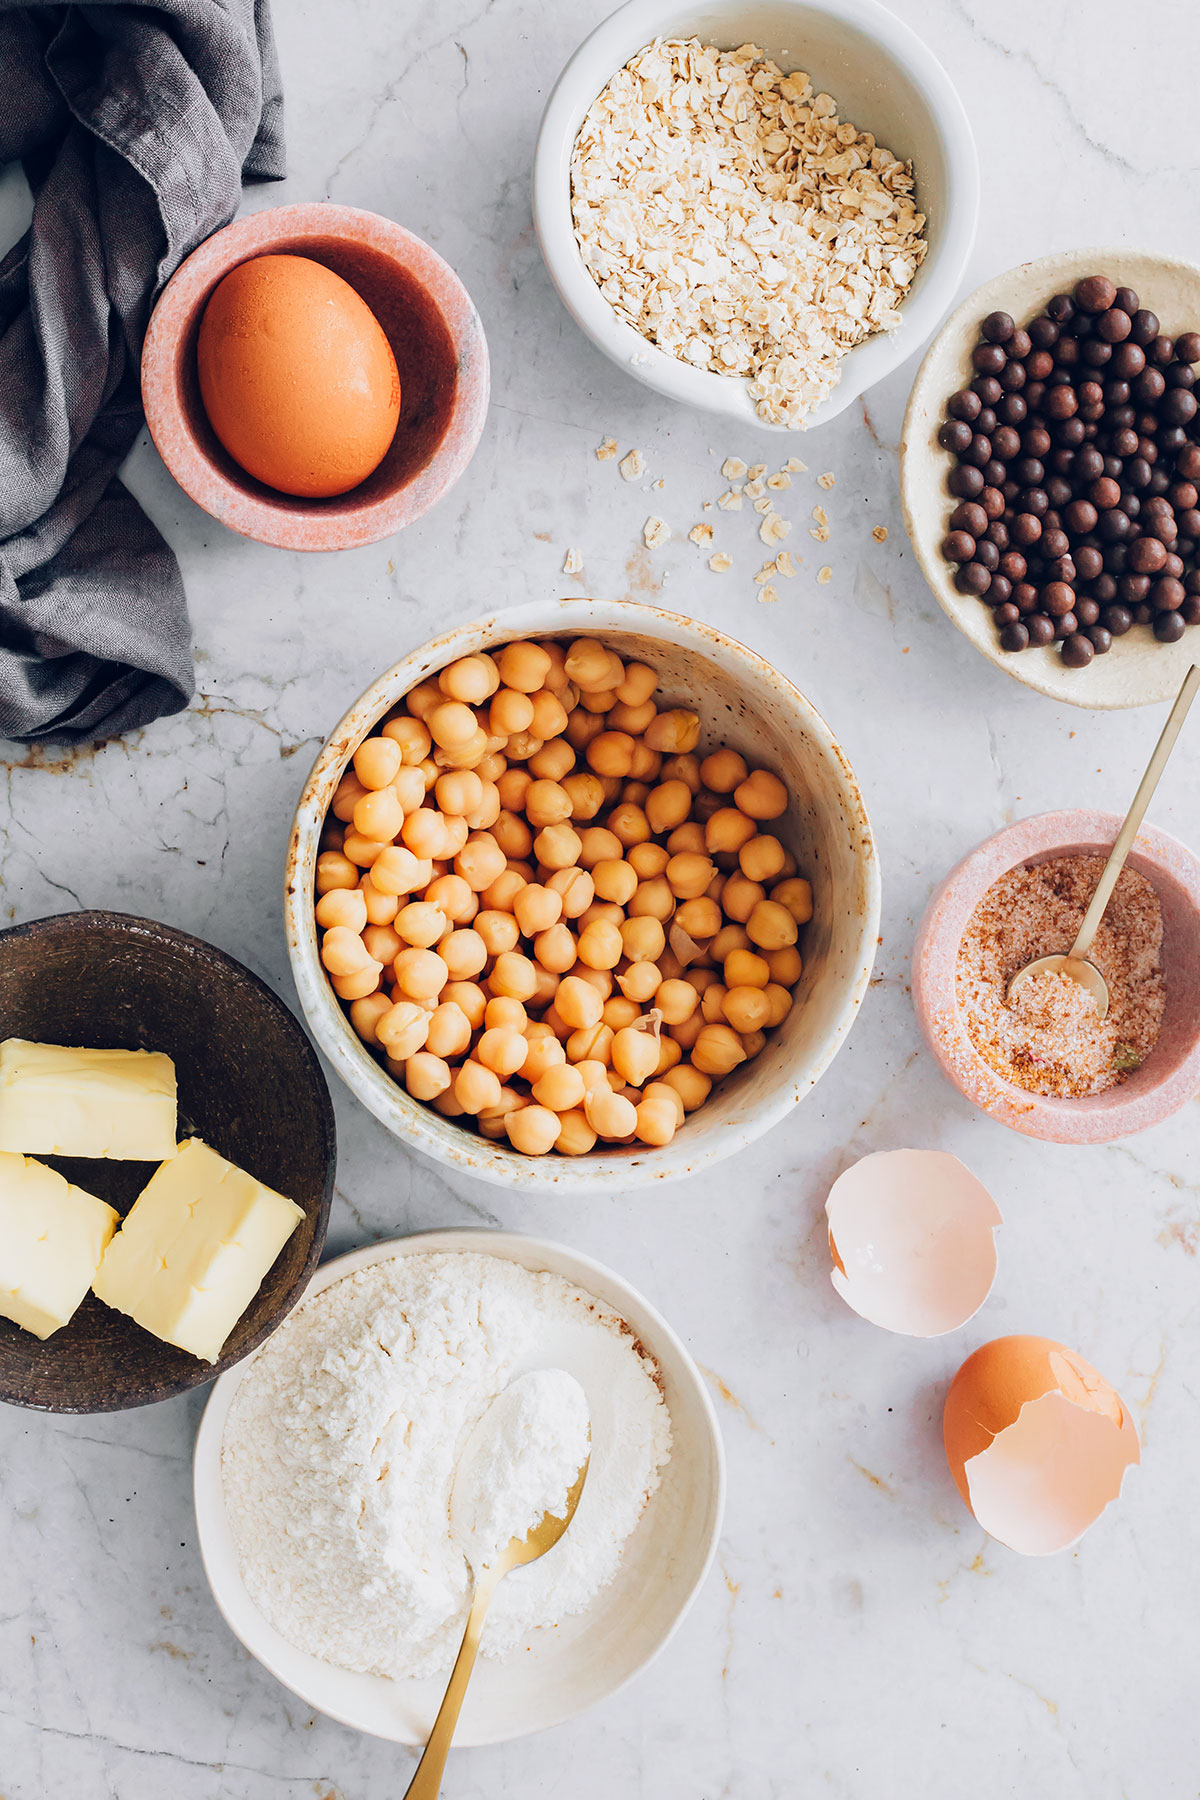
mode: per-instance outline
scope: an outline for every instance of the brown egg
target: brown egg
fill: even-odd
[[[394,437],[400,408],[399,376],[389,342],[370,308],[346,281],[317,261],[294,255],[265,255],[240,264],[219,283],[207,303],[198,334],[197,355],[200,390],[208,418],[222,445],[245,471],[275,489],[298,496],[325,497],[345,493],[365,480],[383,459]]]

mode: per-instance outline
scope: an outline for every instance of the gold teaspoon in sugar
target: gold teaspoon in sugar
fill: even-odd
[[[1099,969],[1087,956],[1137,832],[1200,683],[1200,664],[1194,664],[1188,671],[1106,863],[1099,882],[1070,951],[1064,954],[1051,954],[1032,961],[1016,973],[1009,984],[1008,999],[1011,1004],[1023,984],[1036,974],[1047,973],[1068,975],[1093,996],[1100,1020],[1106,1016],[1109,1004],[1108,986]]]

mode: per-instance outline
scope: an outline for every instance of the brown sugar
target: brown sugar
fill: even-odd
[[[1047,1096],[1078,1097],[1103,1092],[1125,1079],[1151,1052],[1160,1030],[1166,997],[1161,963],[1162,919],[1158,897],[1145,876],[1128,867],[1122,872],[1094,940],[1090,957],[1107,981],[1111,1004],[1102,1021],[1091,997],[1067,975],[1039,975],[1021,986],[1015,1003],[1008,1002],[1008,985],[1017,971],[1036,958],[1069,950],[1104,868],[1102,856],[1061,856],[1009,870],[992,885],[973,913],[960,947],[956,975],[957,994],[974,1048],[1000,1076],[1027,1091]]]

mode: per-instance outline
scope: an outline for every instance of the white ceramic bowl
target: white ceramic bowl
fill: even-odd
[[[660,1485],[628,1543],[616,1578],[584,1615],[565,1620],[546,1643],[502,1663],[480,1656],[454,1740],[462,1748],[508,1740],[564,1722],[617,1691],[648,1665],[669,1640],[688,1611],[710,1567],[720,1534],[725,1492],[724,1450],[711,1401],[689,1353],[660,1315],[623,1279],[592,1259],[554,1243],[480,1228],[432,1231],[363,1248],[322,1266],[310,1286],[310,1295],[365,1266],[409,1253],[466,1251],[502,1257],[534,1270],[548,1270],[596,1295],[624,1319],[659,1366],[672,1425],[673,1448]],[[220,1462],[225,1423],[237,1386],[254,1364],[253,1356],[216,1382],[197,1436],[194,1461],[195,1500],[200,1551],[214,1599],[227,1624],[251,1654],[308,1705],[351,1727],[410,1746],[425,1742],[444,1691],[446,1676],[404,1681],[351,1673],[297,1650],[262,1618],[242,1582],[222,1492]]]
[[[681,1177],[738,1151],[780,1120],[817,1081],[846,1037],[867,986],[876,948],[880,901],[879,869],[869,821],[849,763],[822,717],[796,688],[753,651],[698,621],[630,602],[564,600],[526,605],[454,628],[405,658],[377,680],[341,720],[318,757],[300,798],[288,853],[284,905],[289,954],[303,1012],[320,1046],[350,1089],[395,1135],[443,1164],[511,1188],[598,1193]],[[793,797],[789,813],[775,827],[813,883],[814,913],[800,940],[805,966],[792,1011],[758,1056],[727,1079],[664,1148],[621,1147],[580,1157],[527,1157],[468,1131],[406,1094],[354,1033],[320,963],[313,910],[314,872],[321,829],[337,784],[360,741],[417,683],[458,657],[520,638],[600,636],[624,658],[644,659],[658,669],[664,695],[697,711],[703,722],[702,744],[722,741],[779,773]]]
[[[927,216],[928,252],[902,307],[903,321],[895,333],[871,336],[844,358],[840,383],[808,420],[808,429],[832,419],[912,354],[937,325],[952,302],[974,242],[979,203],[978,161],[967,114],[945,70],[915,32],[874,0],[692,0],[628,0],[584,41],[561,73],[544,112],[533,167],[533,214],[546,266],[567,309],[584,332],[613,362],[664,396],[767,430],[789,430],[760,420],[744,380],[695,369],[656,347],[614,313],[589,274],[577,249],[571,213],[570,166],[574,142],[587,111],[615,73],[655,37],[698,37],[727,50],[751,41],[786,70],[803,69],[838,102],[840,117],[870,131],[895,154],[913,162],[917,205]]]
[[[1027,323],[1057,291],[1070,291],[1079,279],[1098,272],[1135,289],[1171,336],[1200,327],[1200,266],[1123,247],[1065,251],[1026,263],[990,279],[959,306],[928,349],[908,399],[901,440],[900,487],[906,527],[924,576],[946,615],[989,661],[1017,680],[1056,701],[1094,709],[1115,709],[1163,702],[1176,696],[1186,670],[1200,655],[1200,627],[1190,627],[1176,644],[1159,644],[1148,627],[1135,627],[1081,670],[1063,665],[1057,646],[1033,647],[1015,654],[1003,651],[989,607],[975,596],[960,594],[940,549],[955,502],[945,485],[956,460],[936,443],[948,396],[972,380],[971,354],[983,319],[993,310],[1006,310],[1020,323]]]

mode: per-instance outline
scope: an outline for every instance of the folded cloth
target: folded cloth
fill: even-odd
[[[181,260],[236,212],[243,178],[278,179],[284,174],[281,89],[266,0],[78,0],[72,5],[0,0],[0,165],[21,158],[34,196],[32,227],[0,264],[0,736],[82,742],[102,739],[185,708],[194,688],[187,609],[179,570],[169,547],[115,475],[142,424],[139,355],[153,300]]]

